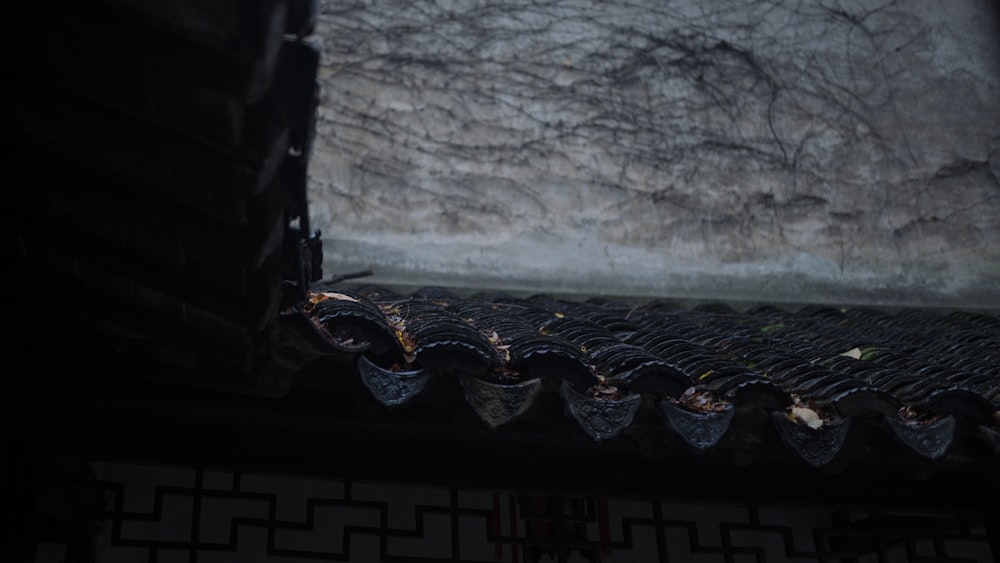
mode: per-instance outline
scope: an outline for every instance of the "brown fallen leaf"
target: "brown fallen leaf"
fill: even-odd
[[[704,390],[700,390],[694,387],[690,387],[678,398],[669,398],[670,402],[675,405],[680,406],[690,411],[698,413],[723,412],[727,409],[730,403],[726,401],[716,398],[710,391]]]

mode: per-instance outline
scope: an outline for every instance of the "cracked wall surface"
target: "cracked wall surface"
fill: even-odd
[[[323,232],[326,274],[372,268],[379,283],[598,294],[802,302],[908,304],[1000,308],[1000,8],[992,0],[896,0],[702,1],[684,0],[347,1],[322,1],[319,27],[322,98],[311,159],[309,196],[313,224]]]

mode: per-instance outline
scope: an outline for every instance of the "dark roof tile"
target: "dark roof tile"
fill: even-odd
[[[972,313],[942,315],[916,309],[890,313],[864,308],[807,306],[793,312],[765,304],[739,313],[730,305],[710,304],[686,309],[660,301],[632,304],[597,298],[578,302],[539,294],[525,299],[502,293],[483,293],[461,298],[445,288],[429,287],[405,296],[372,284],[348,290],[332,290],[313,298],[307,313],[335,349],[356,354],[359,374],[372,394],[386,406],[400,407],[422,391],[430,378],[456,379],[468,404],[492,430],[517,421],[542,393],[557,393],[566,411],[593,440],[602,442],[622,434],[638,417],[647,425],[659,419],[660,430],[648,428],[634,434],[674,433],[699,451],[721,446],[727,434],[746,432],[747,416],[770,420],[783,442],[809,463],[822,466],[837,457],[854,421],[868,421],[917,454],[933,459],[945,456],[958,428],[977,428],[980,439],[995,448],[1000,378],[996,365],[988,361],[998,341],[996,317]],[[660,413],[658,417],[636,416],[647,408]]]

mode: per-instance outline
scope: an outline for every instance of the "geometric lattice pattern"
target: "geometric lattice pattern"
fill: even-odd
[[[497,491],[240,472],[196,467],[147,465],[93,460],[82,466],[84,478],[50,483],[50,491],[71,491],[71,498],[100,498],[100,505],[87,524],[88,557],[68,538],[49,537],[37,545],[35,563],[93,560],[99,563],[253,563],[257,562],[296,563],[322,561],[603,562],[664,561],[701,563],[729,562],[992,562],[998,560],[997,514],[893,512],[810,506],[772,506],[714,503],[691,503],[526,491]]]

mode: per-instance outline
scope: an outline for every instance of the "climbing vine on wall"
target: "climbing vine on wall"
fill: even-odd
[[[841,270],[903,271],[903,262],[921,259],[944,240],[981,251],[997,241],[997,146],[997,80],[988,73],[991,60],[970,41],[958,55],[938,48],[945,26],[904,0],[869,2],[845,0],[705,2],[524,0],[512,2],[323,2],[321,17],[323,98],[313,176],[314,195],[333,223],[327,232],[337,236],[396,234],[432,237],[510,237],[539,232],[598,243],[658,250],[668,256],[779,262],[804,252],[824,258]]]

